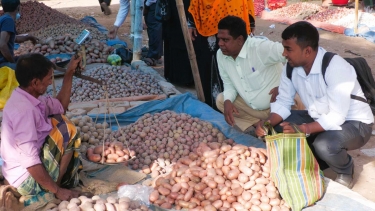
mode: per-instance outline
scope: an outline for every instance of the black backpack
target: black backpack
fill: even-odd
[[[361,57],[355,58],[343,58],[353,66],[356,72],[358,81],[366,98],[366,99],[355,95],[351,95],[351,98],[369,104],[373,114],[375,115],[375,82],[371,72],[371,69],[365,59]],[[322,63],[322,67],[321,69],[324,81],[325,81],[325,73],[328,66],[335,53],[330,52],[326,52],[323,58]],[[293,67],[291,67],[287,62],[286,71],[287,76],[291,81],[292,75]]]

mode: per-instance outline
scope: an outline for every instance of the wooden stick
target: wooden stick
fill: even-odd
[[[354,33],[357,34],[358,32],[358,12],[359,4],[359,0],[355,0],[355,13],[354,28]]]
[[[135,17],[133,29],[133,41],[133,57],[132,62],[135,61],[140,60],[141,58],[142,39],[143,39],[142,35],[143,29],[142,18],[143,20],[143,1],[141,0],[134,0],[135,2]]]
[[[204,95],[201,81],[197,63],[196,58],[196,56],[193,45],[192,40],[191,40],[187,24],[183,1],[181,0],[176,0],[176,3],[180,21],[184,37],[184,38],[188,53],[193,76],[196,90],[197,90],[197,95],[199,100],[205,103],[205,99]]]

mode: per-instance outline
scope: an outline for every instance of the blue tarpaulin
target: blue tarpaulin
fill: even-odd
[[[133,123],[139,119],[142,116],[147,113],[153,114],[167,110],[171,110],[177,113],[185,113],[189,114],[194,117],[207,121],[211,123],[221,131],[227,138],[231,138],[237,143],[242,144],[248,146],[253,146],[259,148],[265,148],[264,142],[252,136],[239,132],[226,123],[224,116],[220,113],[212,109],[212,108],[196,99],[191,93],[187,93],[163,100],[157,100],[148,102],[138,106],[123,113],[115,115],[120,125],[123,126]],[[105,117],[108,123],[109,116],[102,114],[98,116],[98,122],[103,122]],[[115,118],[114,119],[113,114],[110,118],[111,125],[117,125]],[[91,118],[96,118],[96,115],[92,115]]]

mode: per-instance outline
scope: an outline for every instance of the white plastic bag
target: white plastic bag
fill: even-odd
[[[137,184],[135,185],[124,185],[119,188],[118,193],[118,198],[127,197],[132,200],[140,202],[148,206],[150,205],[149,198],[150,195],[153,190],[153,188],[151,187]]]

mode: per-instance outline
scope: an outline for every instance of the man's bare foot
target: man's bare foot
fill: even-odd
[[[102,9],[103,8],[105,16],[106,15],[110,15],[111,13],[111,11],[107,4],[104,2],[102,2],[101,5]]]

